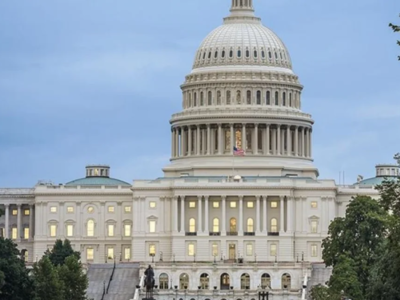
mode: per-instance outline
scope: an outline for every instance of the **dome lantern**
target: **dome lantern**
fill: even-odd
[[[242,12],[250,12],[254,13],[253,5],[252,0],[232,0],[231,12],[233,13]]]

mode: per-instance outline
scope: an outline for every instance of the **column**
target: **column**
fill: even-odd
[[[205,222],[204,231],[207,235],[209,232],[209,211],[208,204],[209,196],[204,196],[205,200],[205,206],[204,211],[205,209]]]
[[[254,138],[254,146],[255,144],[253,151],[254,154],[258,154],[258,124],[255,124],[254,133],[255,137]]]
[[[222,155],[222,124],[218,124],[218,154],[221,155]]]
[[[203,232],[202,227],[202,200],[201,202],[202,196],[198,196],[198,220],[197,224],[198,222],[197,230],[198,234]]]
[[[307,128],[306,135],[306,157],[310,157],[310,132],[309,128]]]
[[[186,138],[185,129],[183,126],[181,129],[181,156],[186,156]]]
[[[278,230],[282,233],[286,232],[284,230],[284,196],[280,196],[280,230]]]
[[[221,235],[225,236],[226,234],[226,196],[221,196],[222,208],[222,216],[221,231]]]
[[[266,126],[266,145],[265,154],[270,154],[270,126],[268,123]]]
[[[286,153],[289,157],[291,154],[291,134],[290,127],[288,124],[286,132],[286,137],[287,153]]]
[[[180,153],[179,152],[179,128],[175,128],[175,157],[179,157]]]
[[[287,223],[287,231],[288,233],[292,233],[293,231],[293,199],[292,197],[288,197],[287,200],[287,219],[286,217]]]
[[[9,238],[9,204],[5,204],[5,238]]]
[[[210,124],[207,124],[207,155],[210,155],[211,153],[211,131]]]
[[[302,157],[303,157],[307,156],[305,154],[305,129],[303,126],[301,134],[301,153]]]
[[[298,142],[298,126],[296,126],[295,129],[295,149],[294,153],[295,151],[294,155],[297,156],[298,156],[298,151],[299,147]]]
[[[281,125],[277,125],[277,155],[281,155]]]
[[[29,239],[32,239],[34,237],[33,230],[33,204],[30,204],[29,207],[30,211],[29,218]]]
[[[184,202],[185,197],[184,196],[180,196],[181,202],[181,226],[180,230],[181,228],[181,233],[185,234],[185,200]]]
[[[236,145],[236,137],[234,131],[234,124],[232,124],[234,123],[230,124],[230,134],[231,138],[230,139],[230,154],[233,155],[233,149]]]
[[[243,196],[239,196],[239,226],[238,235],[243,235]]]
[[[17,210],[18,208],[17,215],[17,241],[20,241],[21,239],[21,204],[17,204]]]
[[[272,146],[271,144],[272,148],[272,154],[275,155],[277,154],[277,149],[276,144],[277,146],[276,141],[277,143],[276,134],[276,129],[274,129],[276,128],[272,129],[272,144],[271,142]]]
[[[175,142],[175,132],[173,128],[171,128],[171,157],[174,158],[175,156],[175,148],[174,150]]]
[[[260,196],[256,196],[256,233],[260,233]]]
[[[173,207],[172,212],[173,210],[173,229],[176,234],[178,231],[178,197],[174,195],[172,203]]]
[[[203,129],[201,131],[201,154],[204,155],[206,154],[206,147],[207,149],[206,140],[206,131],[207,130]]]
[[[312,131],[310,127],[309,138],[309,157],[312,158]]]
[[[188,126],[188,156],[191,156],[192,152],[192,135],[191,126]]]
[[[244,124],[246,123],[242,124],[242,148],[245,152],[247,148],[246,132],[246,124]]]
[[[197,155],[200,155],[200,147],[201,145],[200,140],[200,136],[201,132],[200,129],[200,125],[197,125],[196,141],[197,139],[196,146],[197,150],[196,151]]]

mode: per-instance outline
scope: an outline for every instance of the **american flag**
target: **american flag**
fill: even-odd
[[[233,154],[236,156],[244,156],[245,154],[244,150],[236,147],[234,147],[233,150]]]

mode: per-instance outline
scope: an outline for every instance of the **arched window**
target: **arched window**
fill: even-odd
[[[261,105],[261,91],[257,91],[257,105]]]
[[[229,55],[230,58],[234,57],[233,56],[233,50],[230,50]]]
[[[213,232],[219,232],[219,220],[218,218],[214,218],[213,221]]]
[[[289,93],[289,106],[292,107],[292,93]]]
[[[291,287],[291,277],[288,273],[284,273],[282,276],[281,281],[282,285],[282,289],[289,289],[290,291]]]
[[[226,104],[230,105],[231,103],[231,91],[227,91],[226,94]]]
[[[247,104],[251,104],[251,92],[249,89],[247,92]]]
[[[211,106],[212,104],[212,93],[210,90],[208,93],[208,105]]]
[[[203,58],[204,60],[206,56],[206,52],[204,52],[203,54]]]
[[[189,221],[189,232],[192,233],[196,232],[196,222],[194,218],[191,218]]]
[[[225,56],[225,51],[223,49],[222,53],[221,57],[222,56],[223,59]]]
[[[211,55],[211,50],[208,54],[208,58],[210,59],[212,54]]]
[[[265,58],[265,52],[266,51],[262,50],[262,58]]]
[[[254,51],[254,57],[257,58],[258,54],[258,53],[255,49]]]
[[[252,218],[249,218],[247,221],[247,232],[254,232],[254,222]]]
[[[94,235],[94,221],[92,220],[88,220],[87,225],[87,236],[89,237],[93,237]]]
[[[271,232],[275,232],[274,233],[278,232],[278,227],[277,225],[278,223],[276,218],[272,218],[271,221]]]
[[[215,58],[219,57],[218,56],[218,51],[215,51],[214,59]]]
[[[223,290],[228,290],[230,287],[230,277],[227,273],[223,273],[220,278],[220,289]]]
[[[278,59],[278,57],[276,52],[274,52],[275,56],[275,59]]]
[[[193,94],[189,93],[189,107],[192,107],[192,95]]]
[[[275,105],[279,105],[279,94],[276,90],[275,95]]]
[[[272,59],[272,54],[269,50],[268,54],[269,52],[269,59]]]
[[[221,91],[217,91],[217,105],[221,105]]]
[[[269,288],[270,288],[271,282],[271,278],[269,274],[265,273],[261,276],[261,285],[262,289]]]
[[[266,104],[269,105],[271,104],[270,99],[270,91],[267,91],[266,94]]]
[[[283,106],[286,106],[286,92],[283,92],[283,96],[282,94],[283,98]]]
[[[168,289],[169,287],[169,278],[167,274],[166,273],[162,273],[161,275],[160,273],[159,280],[159,288],[162,289]]]
[[[200,280],[200,289],[203,289],[208,290],[209,288],[209,284],[210,278],[209,280],[209,275],[205,273],[203,273],[202,275],[201,273]]]
[[[202,91],[200,94],[200,106],[204,106],[204,94]]]
[[[237,104],[241,104],[241,91],[239,90],[237,90],[236,95],[236,102]]]
[[[250,57],[250,51],[248,50],[246,50],[246,56],[247,58]]]
[[[188,289],[189,285],[189,276],[185,273],[184,273],[180,275],[179,282],[179,288],[183,290],[184,289]]]
[[[194,92],[194,105],[196,108],[197,104],[197,94],[198,93]]]
[[[237,233],[237,223],[236,218],[231,218],[230,221],[230,230],[231,234],[233,233]]]
[[[250,289],[250,278],[249,274],[245,273],[241,275],[241,288],[242,290],[246,289]]]

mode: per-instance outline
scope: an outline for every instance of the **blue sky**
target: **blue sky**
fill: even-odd
[[[115,0],[15,0],[0,2],[0,187],[31,187],[39,180],[50,180],[56,183],[62,183],[84,176],[84,165],[91,163],[102,163],[111,165],[112,176],[128,181],[135,179],[149,179],[163,175],[160,169],[168,163],[170,152],[169,117],[181,109],[181,94],[179,86],[190,71],[196,49],[207,34],[222,23],[222,18],[228,14],[231,0]],[[340,171],[345,171],[347,183],[354,182],[357,175],[374,176],[374,164],[392,162],[393,153],[400,151],[399,125],[400,115],[400,64],[397,60],[400,50],[396,43],[400,36],[391,32],[388,22],[400,23],[400,2],[396,0],[254,0],[257,13],[266,25],[280,36],[290,51],[295,71],[305,87],[302,97],[303,110],[312,114],[315,121],[313,142],[315,163],[320,171],[320,178],[338,178]]]

